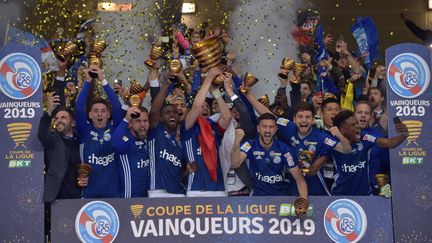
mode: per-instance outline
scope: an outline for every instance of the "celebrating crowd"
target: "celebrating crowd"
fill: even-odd
[[[236,62],[235,52],[229,49],[230,36],[227,32],[216,29],[190,30],[184,24],[173,25],[169,43],[160,46],[165,52],[163,61],[155,54],[146,63],[149,72],[145,82],[132,82],[129,88],[123,87],[121,81],[112,82],[113,89],[104,74],[105,67],[97,59],[98,53],[91,27],[82,31],[83,53],[79,56],[64,52],[67,48],[60,49],[57,56],[60,70],[54,74],[53,81],[45,91],[46,110],[39,124],[38,136],[45,149],[46,174],[44,200],[48,202],[65,198],[198,197],[239,196],[273,196],[294,195],[306,199],[310,195],[373,195],[391,196],[390,179],[384,186],[376,184],[375,175],[390,175],[388,149],[400,145],[408,135],[406,126],[400,122],[394,123],[398,136],[387,138],[387,114],[385,104],[385,67],[379,63],[369,69],[356,53],[349,51],[347,43],[341,35],[335,41],[332,33],[323,34],[323,46],[312,45],[299,47],[299,67],[293,76],[282,62],[281,69],[274,69],[275,76],[266,79],[278,78],[280,84],[273,103],[266,97],[255,98],[249,88],[257,80],[252,74],[243,72]],[[220,42],[220,64],[213,67],[206,66],[193,52],[193,48],[212,38]],[[143,99],[152,99],[148,110],[142,106]],[[325,49],[325,58],[315,59]],[[153,46],[151,52],[158,49]]]

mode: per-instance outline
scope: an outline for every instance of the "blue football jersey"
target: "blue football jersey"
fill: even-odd
[[[150,190],[165,190],[169,193],[178,194],[184,194],[184,187],[182,183],[182,171],[184,163],[184,158],[181,143],[176,138],[176,133],[172,134],[165,130],[162,124],[161,123],[154,129],[150,129],[148,133],[148,141],[150,160]]]
[[[115,156],[111,145],[112,127],[101,129],[94,128],[92,124],[88,124],[87,135],[81,139],[80,148],[80,155],[83,162],[89,164],[93,168],[89,175],[89,181],[87,186],[83,188],[82,198],[102,198],[119,197],[119,180],[117,168],[115,161]]]
[[[279,130],[279,136],[285,137],[284,138],[293,150],[294,150],[296,155],[301,156],[304,154],[308,154],[312,155],[310,160],[311,164],[318,158],[322,156],[328,157],[332,149],[339,143],[338,139],[314,127],[308,135],[304,137],[300,137],[295,123],[284,118],[279,118],[277,122]],[[329,190],[325,184],[323,168],[321,168],[315,176],[306,175],[305,177],[308,187],[308,195],[331,195]],[[294,180],[291,184],[291,189],[294,194],[298,194],[297,186]]]
[[[259,138],[257,136],[256,138],[242,143],[240,148],[241,152],[246,154],[246,160],[251,178],[254,183],[252,196],[264,196],[268,195],[273,196],[281,196],[290,195],[289,184],[286,180],[285,175],[288,170],[297,166],[296,159],[288,145],[276,139],[273,140],[273,144],[271,148],[267,150],[263,148],[259,142]]]
[[[142,197],[147,197],[150,179],[150,163],[147,142],[138,140],[130,133],[127,122],[123,121],[116,129],[113,134],[112,145],[116,154],[116,158],[120,180],[120,196],[125,198]]]
[[[370,195],[372,192],[369,179],[369,167],[368,165],[370,157],[370,149],[375,145],[377,137],[371,134],[361,131],[361,139],[359,142],[352,144],[352,152],[348,154],[340,153],[336,151],[332,151],[332,159],[336,169],[335,181],[332,187],[332,195]]]
[[[83,88],[77,98],[77,102],[75,107],[78,136],[80,143],[80,156],[82,161],[92,166],[92,171],[90,172],[88,185],[83,188],[82,198],[110,198],[119,196],[119,178],[116,163],[114,162],[115,158],[114,151],[111,145],[111,139],[114,128],[120,123],[123,118],[123,113],[121,109],[121,105],[116,95],[109,85],[104,85],[103,87],[107,94],[112,106],[112,122],[108,122],[106,128],[96,129],[87,119],[87,114],[84,108],[86,103],[88,94],[90,87],[90,83],[85,82]]]
[[[195,162],[197,165],[197,170],[194,172],[189,174],[188,179],[187,188],[187,192],[192,191],[224,191],[224,183],[221,166],[218,154],[217,169],[217,180],[216,182],[212,180],[205,164],[198,139],[198,135],[200,134],[200,127],[196,124],[188,130],[185,130],[185,125],[183,122],[181,129],[182,143],[184,147],[186,157],[188,162]],[[216,149],[218,148],[221,142],[222,137],[221,132],[217,127],[217,123],[213,122],[212,120],[208,119],[212,127],[212,130],[215,137],[216,143]]]

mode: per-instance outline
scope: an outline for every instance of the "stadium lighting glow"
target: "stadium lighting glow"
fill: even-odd
[[[130,3],[121,3],[103,2],[99,2],[98,5],[98,11],[105,12],[122,12],[131,11],[132,9],[132,4]]]
[[[191,2],[187,3],[183,3],[182,6],[182,13],[194,13],[195,11],[195,3],[190,3]]]

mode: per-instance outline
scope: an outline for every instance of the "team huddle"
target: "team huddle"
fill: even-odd
[[[264,196],[298,195],[305,200],[310,195],[391,195],[389,185],[383,190],[375,184],[375,175],[389,172],[388,148],[394,148],[403,142],[408,134],[407,127],[401,122],[394,123],[398,136],[386,138],[386,112],[383,108],[385,76],[385,66],[375,66],[373,78],[369,80],[361,61],[349,52],[345,41],[340,37],[336,43],[336,51],[318,62],[312,62],[313,50],[300,50],[301,64],[289,58],[284,58],[279,74],[279,86],[273,103],[266,97],[255,98],[248,88],[258,81],[250,74],[242,75],[234,63],[235,53],[225,49],[229,40],[228,33],[221,31],[210,31],[206,37],[197,32],[192,32],[189,42],[178,27],[173,26],[172,56],[169,61],[169,71],[163,69],[151,58],[145,62],[149,71],[146,83],[134,82],[127,93],[120,82],[115,82],[112,89],[105,77],[100,56],[105,44],[94,40],[90,31],[84,33],[85,53],[78,59],[58,58],[59,68],[51,91],[46,93],[46,110],[39,125],[38,137],[45,149],[46,174],[44,200],[51,201],[59,198],[170,197]],[[200,51],[204,53],[213,50],[221,53],[222,63],[211,67],[205,65],[207,60],[198,60],[202,53],[191,55],[194,46],[199,48],[201,39],[215,46]],[[326,49],[334,40],[329,33],[325,38]],[[144,99],[151,99],[149,111],[142,104]],[[153,46],[151,51],[154,59],[161,50]],[[71,73],[75,77],[71,80],[66,77]],[[290,75],[288,69],[293,69],[295,75]],[[311,84],[322,85],[316,88]]]
[[[326,98],[322,105],[323,111],[334,104],[339,112],[332,118],[333,124],[328,130],[318,129],[315,125],[315,110],[312,104],[300,101],[292,110],[293,121],[275,115],[249,92],[244,95],[234,90],[241,80],[233,73],[220,68],[210,69],[190,107],[186,109],[185,99],[168,92],[172,84],[169,79],[160,88],[156,70],[150,70],[149,79],[152,99],[150,111],[142,107],[131,106],[124,112],[120,99],[105,79],[103,71],[95,66],[85,69],[85,82],[77,98],[74,113],[67,108],[60,106],[60,98],[54,93],[48,97],[47,111],[41,120],[39,136],[47,151],[52,147],[48,138],[52,134],[59,134],[69,142],[69,149],[79,143],[79,160],[75,159],[75,166],[80,163],[89,164],[92,169],[88,176],[84,177],[78,175],[74,166],[68,165],[68,173],[74,175],[79,188],[69,181],[70,185],[59,189],[61,194],[85,198],[140,197],[181,197],[243,195],[265,196],[270,195],[299,195],[305,199],[309,195],[371,195],[372,191],[369,175],[370,151],[376,147],[390,148],[399,145],[406,137],[407,128],[402,123],[396,124],[396,129],[401,135],[388,139],[368,127],[372,109],[368,102],[357,102],[355,112],[340,110],[338,102],[333,98]],[[90,85],[100,79],[109,101],[98,97],[89,100]],[[211,83],[219,74],[223,78],[224,95]],[[214,98],[217,112],[211,115],[211,107],[206,100],[210,93]],[[334,165],[334,175],[329,177],[323,168],[330,164]],[[56,130],[48,131],[51,116]],[[258,119],[245,103],[249,103],[259,115]],[[95,79],[88,76],[91,69],[99,75]],[[72,156],[77,150],[70,149],[67,156]],[[327,179],[334,179],[330,186]]]

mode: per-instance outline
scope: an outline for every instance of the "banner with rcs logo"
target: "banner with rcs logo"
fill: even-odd
[[[37,131],[39,120],[42,114],[42,95],[41,60],[41,51],[36,47],[14,44],[10,44],[3,47],[0,52],[0,137],[2,137],[2,145],[0,149],[0,189],[2,196],[0,203],[2,210],[2,219],[0,223],[0,239],[6,242],[29,241],[43,241],[44,237],[44,209],[42,201],[43,183],[43,152],[37,138]]]
[[[393,118],[397,117],[407,126],[409,134],[406,140],[398,147],[390,150],[390,154],[393,196],[393,212],[396,241],[410,241],[420,235],[427,237],[422,242],[432,238],[432,233],[428,227],[432,213],[432,182],[430,178],[432,174],[432,164],[430,160],[432,144],[432,113],[431,109],[432,91],[430,84],[431,78],[431,53],[429,49],[422,45],[406,43],[393,46],[386,50],[387,80],[387,103],[389,122],[389,137],[396,136],[395,126],[391,122]]]

